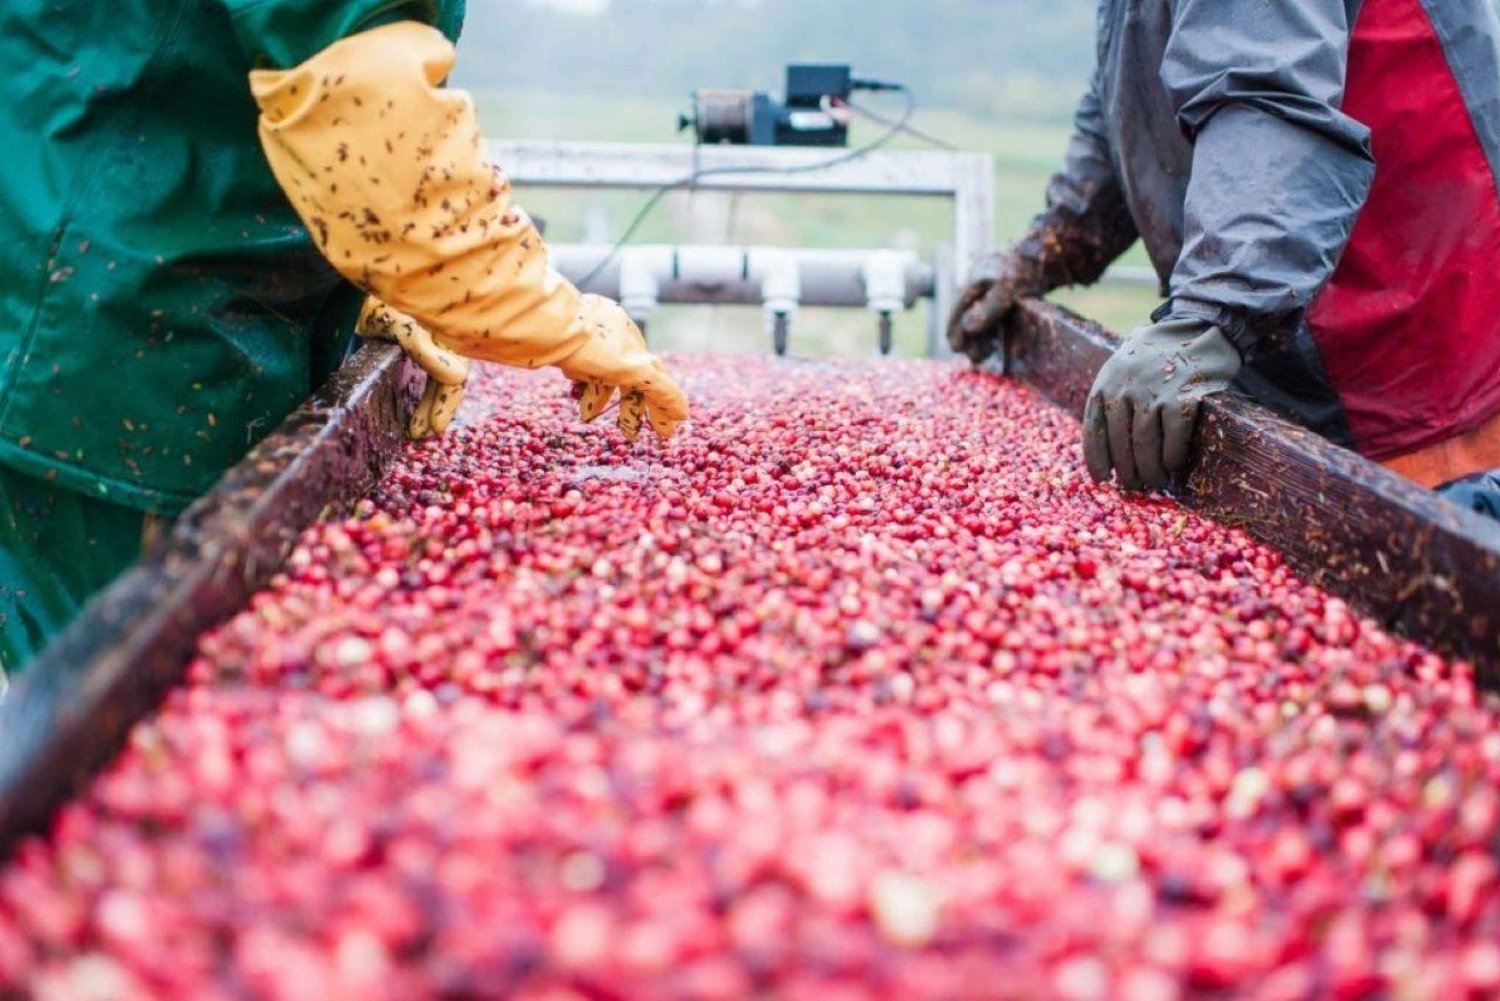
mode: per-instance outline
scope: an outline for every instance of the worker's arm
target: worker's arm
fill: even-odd
[[[1356,0],[1303,0],[1297,3],[1266,3],[1262,0],[1179,0],[1160,76],[1175,102],[1180,126],[1194,149],[1186,201],[1184,246],[1171,277],[1170,299],[1147,326],[1133,332],[1097,376],[1085,410],[1084,453],[1089,471],[1099,481],[1114,473],[1126,489],[1159,489],[1185,468],[1202,398],[1228,387],[1246,356],[1295,328],[1337,265],[1374,178],[1368,130],[1340,111]]]
[[[1108,267],[1139,238],[1113,163],[1096,80],[1085,95],[1075,115],[1075,126],[1061,171],[1050,180],[1047,191],[1047,207],[1021,245],[1022,252],[1039,260],[1046,291],[1069,285],[1088,285],[1098,281]]]
[[[465,357],[531,368],[554,365],[583,389],[580,406],[586,420],[598,415],[617,389],[622,394],[620,427],[631,438],[644,417],[665,437],[687,416],[686,400],[661,363],[647,351],[641,333],[617,305],[579,292],[551,268],[542,238],[527,215],[512,200],[509,182],[489,163],[469,95],[442,86],[454,64],[453,45],[436,29],[406,20],[338,41],[290,70],[253,71],[250,84],[261,111],[260,136],[272,169],[325,256],[352,282],[418,323],[438,346]]]
[[[456,41],[463,18],[464,0],[202,0],[222,8],[249,64],[254,68],[281,70],[294,68],[340,40],[381,26],[406,21],[432,26]]]
[[[1134,243],[1138,235],[1114,168],[1095,78],[1080,104],[1062,170],[1050,180],[1046,194],[1046,210],[1036,218],[1025,237],[980,265],[974,281],[964,290],[949,325],[949,342],[955,351],[968,355],[976,364],[994,350],[1004,317],[1021,299],[1040,296],[1058,287],[1096,282],[1108,266]]]
[[[1373,182],[1374,166],[1368,129],[1341,111],[1349,40],[1359,0],[1300,0],[1296,3],[1266,3],[1261,0],[1179,0],[1160,76],[1177,106],[1179,125],[1193,146],[1192,170],[1186,198],[1184,246],[1170,280],[1170,316],[1204,319],[1220,327],[1242,352],[1251,352],[1267,338],[1292,330],[1333,273]]]

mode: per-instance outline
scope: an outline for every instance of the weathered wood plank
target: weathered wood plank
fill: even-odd
[[[1235,526],[1282,553],[1309,580],[1339,596],[1396,631],[1450,655],[1473,662],[1485,687],[1500,688],[1500,524],[1465,510],[1243,398],[1226,395],[1209,401],[1197,435],[1198,459],[1177,495],[1188,506]],[[1114,339],[1099,326],[1051,304],[1033,303],[1021,308],[1008,335],[1008,371],[1066,409],[1080,415],[1093,377],[1111,352]]]
[[[167,690],[180,680],[200,635],[238,611],[278,568],[300,532],[325,512],[351,503],[371,487],[404,439],[404,419],[419,387],[412,369],[393,345],[367,345],[344,365],[328,384],[223,478],[213,492],[190,507],[153,551],[88,605],[81,617],[29,665],[0,708],[0,851],[8,851],[22,835],[44,828],[57,807],[77,792],[121,747],[132,725],[155,708]]]

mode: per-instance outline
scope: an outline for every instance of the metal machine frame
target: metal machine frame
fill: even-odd
[[[532,141],[491,142],[489,152],[516,185],[563,188],[654,190],[682,182],[697,171],[714,171],[682,189],[723,192],[763,192],[915,196],[947,199],[953,206],[953,240],[932,261],[930,289],[918,282],[917,292],[931,299],[927,333],[928,355],[949,356],[942,326],[976,262],[993,250],[995,199],[995,161],[987,153],[877,150],[819,169],[836,157],[826,149]],[[869,300],[834,291],[865,280],[851,254],[878,251],[795,251],[803,268],[826,256],[818,273],[836,273],[823,293],[809,300],[819,305],[870,306]],[[717,291],[706,282],[690,290],[664,286],[660,302],[745,302],[745,288]],[[553,246],[560,271],[576,281],[586,275],[580,262],[600,260],[599,248]],[[584,290],[619,294],[617,285],[601,284]],[[740,248],[696,248],[712,254]]]

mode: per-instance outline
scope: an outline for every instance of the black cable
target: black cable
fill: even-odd
[[[906,89],[904,84],[872,78],[856,78],[850,80],[851,89],[878,92],[902,91]]]
[[[907,128],[916,110],[915,96],[907,86],[892,84],[884,89],[901,92],[906,97],[906,106],[900,118],[894,122],[886,133],[865,146],[816,163],[791,166],[768,166],[697,168],[680,179],[662,186],[650,196],[603,259],[577,283],[579,288],[586,288],[618,257],[653,210],[670,193],[694,185],[705,177],[735,174],[761,174],[790,175],[822,171],[855,161],[886,146]],[[696,158],[702,145],[695,141],[694,152]]]
[[[901,125],[895,120],[850,101],[845,100],[843,105],[863,117],[880,124],[892,127],[899,127],[899,131],[935,148],[956,153],[961,147],[943,140],[910,125]]]

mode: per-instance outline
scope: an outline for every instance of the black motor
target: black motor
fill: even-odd
[[[854,90],[891,90],[900,88],[883,82],[855,79],[848,64],[798,64],[788,67],[783,101],[764,91],[706,89],[693,92],[693,114],[680,116],[679,129],[693,128],[700,143],[769,146],[845,147],[848,141],[848,99]]]

